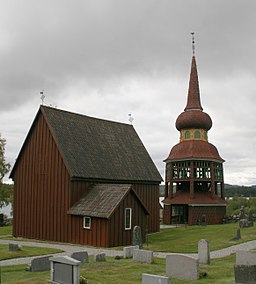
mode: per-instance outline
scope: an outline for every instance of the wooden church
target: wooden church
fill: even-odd
[[[13,233],[15,237],[20,237],[104,247],[110,247],[132,244],[132,230],[135,225],[139,225],[142,229],[143,239],[146,232],[159,232],[159,185],[162,179],[151,158],[132,125],[99,119],[44,106],[40,106],[35,118],[19,154],[10,176],[14,182],[13,221]]]
[[[198,76],[195,56],[193,53],[186,108],[176,119],[176,127],[180,134],[180,141],[172,148],[168,157],[165,161],[166,165],[165,172],[165,193],[163,219],[164,224],[188,223],[190,225],[200,224],[204,223],[211,224],[221,224],[226,214],[226,203],[224,197],[223,160],[220,156],[216,147],[212,144],[208,142],[208,132],[212,126],[212,121],[209,115],[203,111],[200,99]]]

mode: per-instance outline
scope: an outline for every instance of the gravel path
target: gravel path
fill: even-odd
[[[56,244],[52,243],[36,242],[26,242],[10,240],[4,240],[0,239],[0,244],[6,244],[13,243],[25,246],[43,247],[59,249],[65,251],[61,253],[54,254],[54,256],[61,255],[70,255],[74,252],[86,250],[89,255],[94,255],[100,253],[104,253],[108,256],[122,256],[124,251],[118,250],[104,249],[100,249],[78,245]],[[211,258],[221,258],[229,255],[236,252],[238,250],[250,250],[256,248],[256,239],[245,243],[243,243],[226,248],[219,250],[211,252],[210,255]],[[0,261],[0,265],[3,266],[21,264],[30,264],[31,260],[39,256],[13,259]],[[171,254],[172,253],[158,252],[154,252],[154,257],[165,258],[167,254]],[[185,255],[191,256],[197,259],[198,255],[196,254],[182,254]]]

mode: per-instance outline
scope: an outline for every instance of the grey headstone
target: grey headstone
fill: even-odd
[[[235,283],[238,284],[244,283],[251,284],[255,284],[256,282],[256,265],[234,265],[234,269]]]
[[[176,278],[182,280],[195,280],[199,279],[199,262],[198,260],[191,257],[179,254],[171,254],[166,256],[166,275],[172,278]]]
[[[134,226],[133,231],[133,246],[137,246],[138,245],[140,249],[143,247],[142,236],[141,231],[141,227],[139,226]]]
[[[57,257],[51,257],[49,258],[51,265],[51,283],[57,283],[68,284],[72,283],[75,284],[79,284],[80,282],[80,266],[81,262],[72,258],[68,256],[59,256]]]
[[[94,260],[97,262],[106,261],[106,257],[105,253],[99,253],[101,254],[97,254],[94,256]]]
[[[33,272],[41,271],[50,270],[50,262],[49,258],[53,256],[42,256],[44,257],[39,257],[32,260],[30,266],[29,270]]]
[[[170,284],[171,282],[169,278],[170,277],[162,276],[155,275],[143,273],[142,276],[142,284]]]
[[[88,253],[89,252],[83,251],[79,252],[75,252],[71,254],[71,257],[81,262],[82,263],[87,263],[89,262],[89,258]]]
[[[131,258],[133,257],[133,253],[134,249],[139,249],[139,246],[128,246],[130,247],[125,247],[123,248],[124,258]]]
[[[141,263],[145,263],[149,264],[153,263],[153,251],[143,250],[138,249],[134,249],[133,254],[133,261]]]
[[[12,243],[9,243],[9,251],[11,252],[15,252],[23,250],[22,249],[22,247],[20,245]]]
[[[199,264],[210,264],[210,246],[209,241],[205,239],[201,239],[198,243],[198,252]]]
[[[242,250],[238,250],[236,253],[236,264],[239,265],[256,265],[256,251],[250,251]]]

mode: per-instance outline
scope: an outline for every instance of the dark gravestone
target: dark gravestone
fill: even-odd
[[[76,252],[72,253],[71,257],[81,262],[82,263],[89,263],[89,259],[88,254],[86,251],[82,251],[80,252]]]
[[[231,241],[234,241],[242,239],[241,238],[241,233],[240,228],[237,228],[237,232],[236,237],[232,238]]]
[[[0,215],[0,227],[3,226],[4,226],[4,215],[2,212]]]
[[[250,208],[248,215],[248,224],[250,227],[254,225],[254,220],[252,212],[252,211]]]
[[[14,252],[21,251],[21,246],[17,244],[11,243],[9,243],[9,250],[10,252]]]
[[[252,283],[250,284],[256,283],[256,265],[234,265],[234,269],[235,283]]]
[[[134,226],[133,231],[133,246],[139,246],[140,250],[143,246],[142,239],[141,228],[140,226]]]
[[[202,226],[206,226],[207,224],[206,215],[204,214],[202,215],[201,224]]]

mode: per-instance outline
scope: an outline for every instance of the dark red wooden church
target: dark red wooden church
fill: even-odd
[[[191,225],[203,223],[214,224],[221,224],[226,214],[226,203],[224,197],[223,160],[220,156],[216,147],[212,144],[208,142],[208,132],[212,126],[212,121],[209,115],[204,112],[201,105],[197,70],[195,57],[193,54],[187,100],[187,104],[184,111],[178,117],[176,121],[176,127],[180,134],[180,142],[172,148],[166,161],[165,192],[163,220],[164,224],[181,223],[187,223]]]
[[[146,232],[159,232],[159,184],[162,178],[132,125],[99,119],[44,106],[41,106],[30,129],[16,161],[10,176],[14,181],[13,224],[13,236],[37,239],[105,247],[110,247],[131,244],[132,240],[132,230],[135,225],[140,225],[144,239]]]

